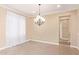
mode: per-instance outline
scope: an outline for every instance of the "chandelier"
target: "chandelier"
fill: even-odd
[[[41,4],[38,4],[39,8],[39,13],[34,20],[35,24],[39,25],[39,26],[43,24],[44,24],[45,20],[40,14],[40,8]]]

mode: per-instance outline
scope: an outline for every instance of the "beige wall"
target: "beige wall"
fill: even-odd
[[[33,37],[33,18],[32,17],[28,17],[26,23],[27,27],[26,31],[27,33],[27,37],[28,39],[32,39]]]
[[[79,10],[77,11],[77,15],[76,26],[76,34],[77,42],[77,46],[79,49]]]
[[[71,36],[72,40],[71,38],[72,46],[75,46],[79,48],[79,9],[77,10],[76,11],[72,13],[72,18],[71,16],[72,19],[72,23],[71,21],[72,24],[72,28],[71,30],[72,34],[71,32],[72,36],[72,38]]]
[[[76,36],[77,32],[77,26],[76,28],[77,24],[77,10],[76,10],[72,12],[71,15],[70,27],[71,37],[71,45],[73,46],[77,46],[77,34]]]
[[[5,22],[6,14],[6,10],[5,9],[0,7],[0,48],[4,47],[5,45]]]
[[[27,29],[28,27],[28,39],[35,40],[48,41],[46,42],[58,43],[59,41],[59,21],[58,17],[60,16],[64,16],[68,15],[72,16],[70,18],[70,31],[71,37],[70,42],[71,40],[71,45],[72,45],[76,46],[77,44],[76,33],[76,29],[77,23],[76,25],[77,15],[77,11],[75,10],[73,11],[65,12],[53,14],[47,15],[45,17],[46,20],[44,24],[40,26],[39,26],[35,24],[34,25],[33,19],[35,18],[29,17],[27,22],[28,24]]]
[[[58,34],[59,36],[58,31],[58,24],[57,15],[47,15],[49,16],[45,16],[46,21],[45,22],[43,25],[39,26],[36,24],[35,25],[33,21],[34,17],[33,19],[32,17],[28,19],[28,26],[29,24],[28,29],[28,35],[29,37],[27,38],[34,40],[40,40],[44,41],[53,42],[57,43],[58,41],[58,37],[59,39]]]
[[[36,24],[34,24],[34,35],[33,39],[35,40],[39,40],[51,42],[57,43],[58,41],[58,24],[57,15],[53,14],[55,15],[51,15],[45,16],[46,21],[45,22],[43,25],[39,26]]]
[[[45,22],[43,25],[39,26],[35,24],[34,24],[33,20],[34,18],[33,17],[29,17],[26,23],[27,23],[27,33],[28,39],[37,40],[45,41],[54,43],[58,43],[59,41],[59,21],[58,17],[61,16],[67,15],[71,15],[71,20],[70,24],[72,25],[70,25],[71,31],[71,44],[75,46],[79,46],[78,42],[79,44],[79,25],[78,27],[79,23],[78,24],[79,20],[79,9],[77,12],[76,10],[74,11],[66,12],[54,14],[48,15],[45,16],[46,21]],[[6,13],[6,9],[0,7],[0,48],[5,46],[5,23]]]

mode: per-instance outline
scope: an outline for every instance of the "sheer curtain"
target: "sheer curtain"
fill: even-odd
[[[26,28],[25,21],[25,17],[17,14],[13,12],[9,11],[7,12],[6,23],[6,45],[9,47],[14,46],[18,44],[22,43],[26,41]]]

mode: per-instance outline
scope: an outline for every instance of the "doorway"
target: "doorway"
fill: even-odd
[[[62,45],[60,44],[65,45],[69,45],[70,47],[70,16],[68,15],[66,16],[60,16],[59,19],[59,44]]]

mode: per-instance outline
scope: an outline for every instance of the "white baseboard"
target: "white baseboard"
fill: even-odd
[[[38,40],[30,40],[32,41],[44,43],[55,45],[59,45],[59,43],[50,42]]]
[[[59,45],[59,43],[50,42],[38,40],[34,40],[30,39],[32,41],[44,43],[55,45]],[[79,47],[71,45],[70,46],[70,47],[75,48],[79,50]]]
[[[70,46],[70,47],[75,48],[79,50],[79,47],[71,45]]]
[[[55,45],[59,45],[59,43],[50,42],[38,40],[27,39],[29,40],[26,40],[26,41],[16,45],[16,46],[26,42],[31,41],[39,42],[49,44]],[[71,45],[69,46],[75,48],[79,50],[79,47]],[[0,47],[0,51],[5,49],[10,47],[2,47],[1,49]],[[12,47],[13,47],[13,46],[12,45]]]
[[[0,48],[0,51],[6,49],[7,48],[14,47],[14,46],[10,46],[10,47],[5,46],[5,47]],[[25,41],[20,43],[16,45],[15,46],[19,45],[29,41],[31,40],[27,40]]]
[[[1,49],[0,47],[0,51],[6,49],[6,47],[2,47]]]

